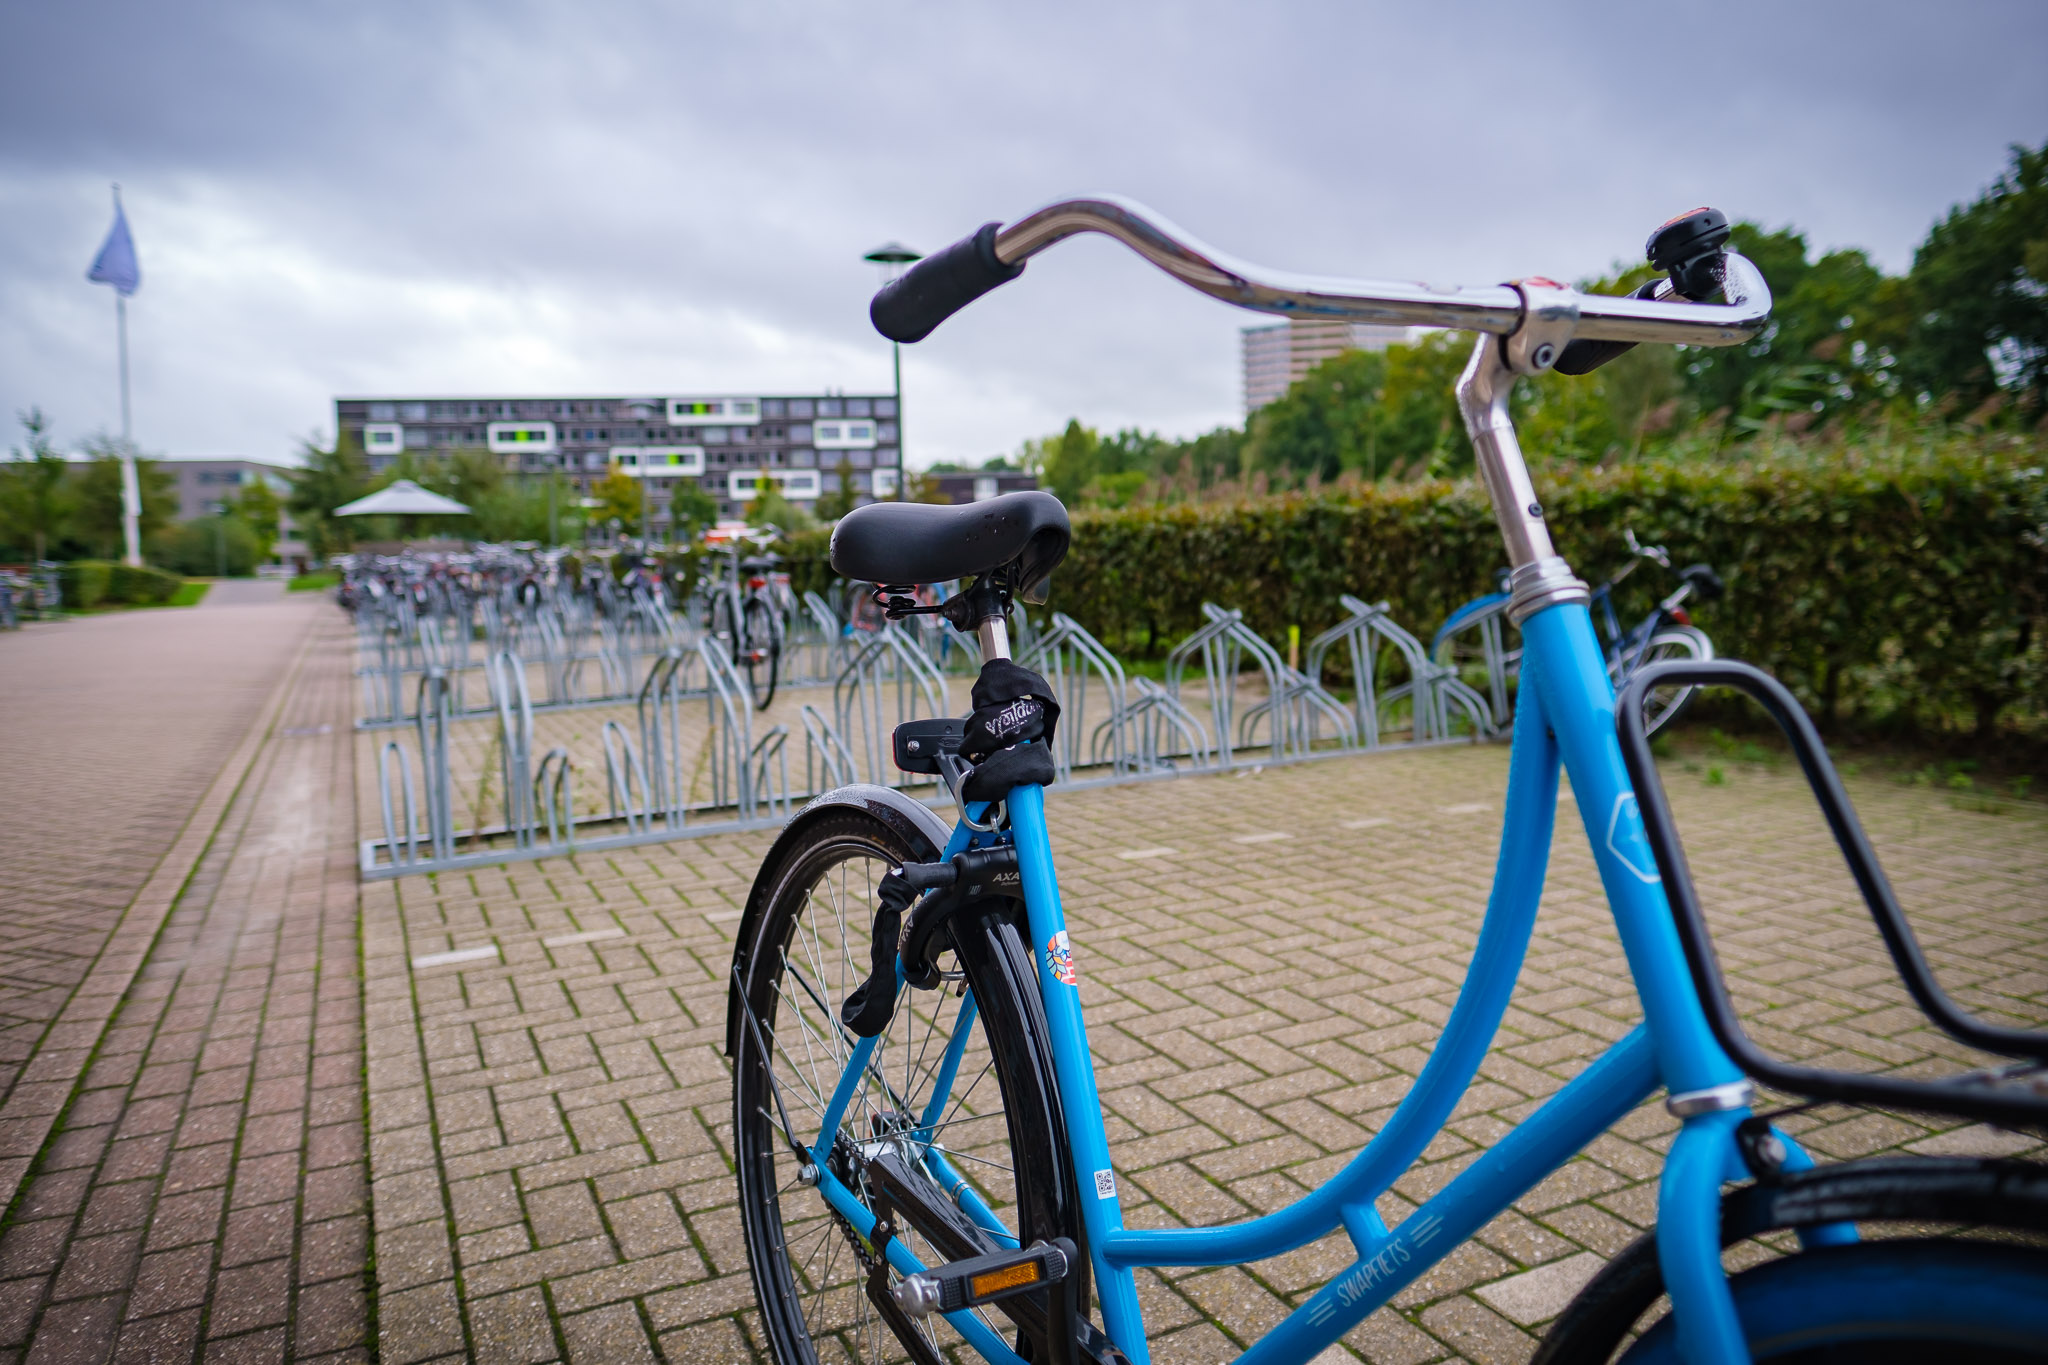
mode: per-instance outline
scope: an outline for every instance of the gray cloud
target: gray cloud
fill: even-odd
[[[2048,136],[2048,13],[2030,0],[1957,6],[1734,3],[1645,26],[1641,6],[1587,4],[1547,17],[1508,2],[1429,6],[1171,4],[991,6],[543,4],[8,4],[0,18],[0,405],[43,404],[68,439],[115,422],[108,292],[81,279],[107,219],[106,181],[123,182],[146,275],[133,314],[138,439],[153,449],[277,456],[326,420],[334,393],[883,387],[888,353],[864,321],[874,275],[858,256],[890,236],[929,248],[1061,194],[1108,188],[1141,198],[1232,253],[1292,269],[1483,281],[1523,273],[1586,274],[1634,253],[1649,225],[1698,201],[1807,230],[1818,245],[1862,245],[1899,269],[1930,221],[1997,173],[2007,143]],[[1237,415],[1236,328],[1253,319],[1183,293],[1107,244],[1082,242],[1034,262],[1030,274],[905,354],[913,458],[991,454],[1076,415],[1186,433]]]

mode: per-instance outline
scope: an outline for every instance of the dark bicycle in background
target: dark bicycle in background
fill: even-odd
[[[770,526],[734,532],[723,547],[723,564],[710,591],[711,605],[709,627],[713,635],[724,643],[732,660],[745,674],[755,709],[764,711],[773,703],[788,624],[796,604],[787,573],[777,572],[778,557],[765,553],[742,556],[743,540],[759,551],[782,534]]]
[[[1709,603],[1725,594],[1725,585],[1714,568],[1701,562],[1674,570],[1666,547],[1642,544],[1631,529],[1624,531],[1631,556],[1623,567],[1592,591],[1591,603],[1599,624],[1610,678],[1617,689],[1648,665],[1661,662],[1706,662],[1716,657],[1712,640],[1692,619],[1684,604],[1691,599]],[[1429,653],[1433,661],[1462,669],[1473,665],[1485,670],[1495,722],[1504,727],[1512,718],[1507,683],[1520,675],[1521,649],[1508,646],[1504,625],[1509,597],[1504,581],[1500,591],[1473,599],[1452,612],[1433,636]],[[1673,574],[1678,583],[1643,619],[1625,629],[1614,605],[1614,590],[1646,560]],[[1653,734],[1677,718],[1698,690],[1689,684],[1652,688],[1646,708],[1647,730]]]

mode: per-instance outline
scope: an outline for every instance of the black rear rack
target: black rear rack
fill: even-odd
[[[1726,1052],[1752,1077],[1781,1092],[1813,1099],[1945,1113],[2035,1128],[2048,1121],[2048,1033],[1989,1025],[1960,1009],[1936,982],[1808,715],[1783,685],[1753,665],[1733,660],[1657,663],[1634,673],[1617,700],[1616,723],[1620,744],[1692,977],[1712,1033]],[[1988,1053],[2022,1059],[2014,1064],[1927,1081],[1838,1072],[1790,1064],[1767,1054],[1745,1034],[1724,983],[1645,729],[1644,704],[1649,688],[1681,684],[1728,687],[1748,695],[1768,712],[1790,744],[1909,994],[1932,1021],[1951,1037]]]

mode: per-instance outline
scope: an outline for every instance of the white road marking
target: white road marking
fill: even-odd
[[[625,937],[627,932],[620,927],[612,927],[554,936],[542,940],[543,947],[551,948],[568,946],[584,943]]]
[[[420,969],[499,958],[499,949],[496,944],[491,945],[418,956],[412,959],[412,968]]]

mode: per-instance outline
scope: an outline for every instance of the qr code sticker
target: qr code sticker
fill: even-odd
[[[1113,1170],[1105,1168],[1098,1170],[1093,1174],[1098,1199],[1112,1199],[1116,1197],[1116,1188]]]

